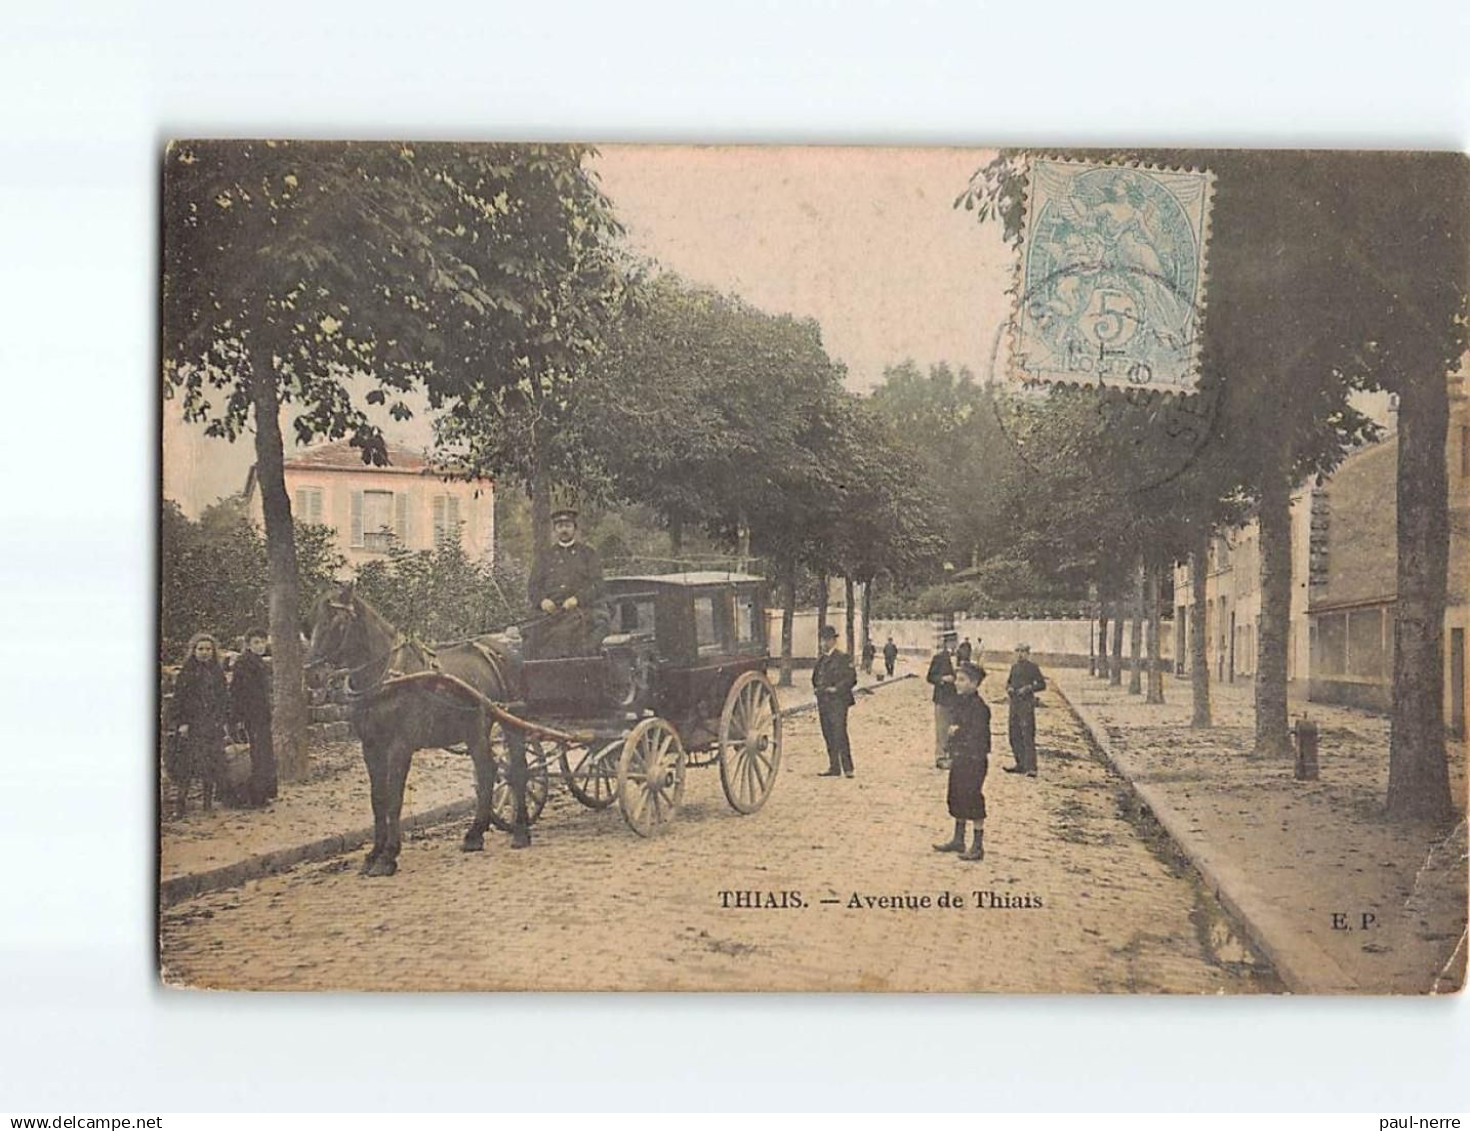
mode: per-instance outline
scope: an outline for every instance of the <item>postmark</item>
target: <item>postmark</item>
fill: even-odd
[[[1208,170],[1182,170],[1038,158],[1031,160],[1017,283],[1018,302],[1012,334],[1011,375],[1022,382],[1113,385],[1185,394],[1195,392],[1198,376],[1198,346],[1204,307],[1212,175]]]

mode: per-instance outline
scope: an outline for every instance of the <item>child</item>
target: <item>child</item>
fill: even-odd
[[[952,717],[956,725],[949,737],[946,748],[950,756],[947,797],[949,812],[955,820],[954,834],[950,841],[932,846],[938,852],[957,852],[961,860],[974,861],[983,860],[983,826],[986,810],[983,787],[988,768],[988,755],[990,751],[990,710],[977,693],[983,674],[973,663],[962,663],[956,670]],[[965,827],[967,821],[974,821],[974,838],[972,847],[965,851]]]
[[[190,781],[196,775],[201,778],[205,811],[212,809],[214,791],[224,771],[225,730],[229,712],[228,691],[215,637],[200,632],[191,639],[186,658],[175,683],[172,716],[177,736],[178,760],[170,772],[178,787],[177,813],[183,815]]]
[[[252,629],[247,634],[246,649],[236,661],[230,685],[230,720],[233,726],[244,728],[250,745],[251,770],[248,804],[255,807],[264,806],[278,794],[277,773],[271,734],[271,674],[264,657],[268,647],[268,636],[262,629]]]

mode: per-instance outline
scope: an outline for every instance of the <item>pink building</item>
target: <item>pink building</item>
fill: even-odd
[[[285,478],[295,522],[329,526],[336,532],[337,547],[353,567],[384,556],[394,544],[414,551],[433,549],[452,537],[458,539],[467,557],[492,559],[494,540],[493,483],[489,480],[448,480],[430,466],[424,454],[391,442],[387,444],[389,464],[378,468],[362,463],[361,452],[342,441],[301,450],[285,460]],[[261,511],[256,472],[252,465],[245,488],[246,503],[259,522]]]

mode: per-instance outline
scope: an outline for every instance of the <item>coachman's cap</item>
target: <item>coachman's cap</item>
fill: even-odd
[[[561,520],[565,520],[576,522],[578,517],[578,513],[575,509],[567,508],[562,508],[553,511],[550,516],[550,521],[555,522]]]

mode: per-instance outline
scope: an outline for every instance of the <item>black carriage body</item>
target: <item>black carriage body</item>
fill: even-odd
[[[769,656],[766,628],[766,582],[760,577],[736,573],[697,572],[676,574],[609,578],[605,584],[612,629],[596,656],[524,662],[523,675],[526,706],[534,717],[594,724],[599,733],[627,728],[641,718],[657,714],[677,727],[688,750],[716,743],[722,709],[733,682],[746,671],[764,672]]]

